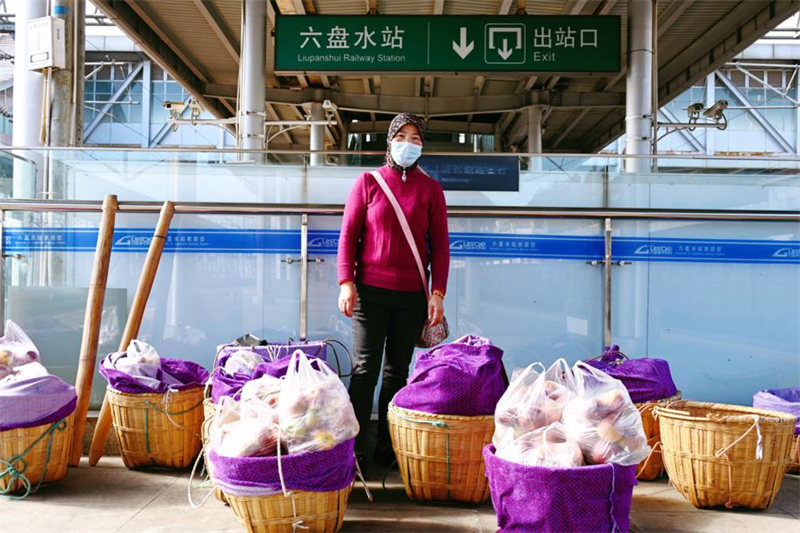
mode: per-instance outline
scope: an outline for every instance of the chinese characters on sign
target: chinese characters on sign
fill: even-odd
[[[333,71],[364,70],[438,71],[618,72],[620,68],[620,19],[612,16],[522,16],[442,16],[431,17],[407,16],[280,16],[276,24],[276,71]]]

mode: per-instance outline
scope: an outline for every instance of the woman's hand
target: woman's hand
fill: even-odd
[[[346,316],[352,318],[353,314],[353,310],[357,299],[357,291],[354,282],[350,281],[340,284],[340,292],[338,300],[338,306],[340,311]]]
[[[428,318],[430,326],[435,326],[441,322],[444,315],[444,309],[443,298],[437,294],[432,294],[428,303]]]

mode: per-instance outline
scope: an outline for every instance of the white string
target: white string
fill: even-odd
[[[615,468],[613,463],[611,463],[612,469],[612,480],[610,496],[610,515],[612,523],[612,533],[614,533],[619,530],[619,528],[616,522],[614,514],[614,503],[615,481]]]

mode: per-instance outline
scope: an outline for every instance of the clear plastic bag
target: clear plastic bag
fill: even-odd
[[[275,455],[279,441],[279,428],[276,422],[275,410],[257,398],[252,398],[248,401],[236,401],[226,396],[221,398],[209,432],[211,445],[219,455],[229,457],[247,457]]]
[[[495,414],[495,431],[492,442],[499,451],[505,446],[513,446],[514,441],[523,435],[562,420],[562,411],[573,397],[576,386],[572,371],[565,359],[559,359],[547,369],[540,363],[534,363],[518,373],[515,372],[509,387],[498,402]],[[537,372],[536,367],[542,368],[543,372]]]
[[[248,349],[241,349],[233,353],[225,362],[223,370],[226,375],[231,376],[237,373],[242,373],[252,375],[257,365],[265,361],[262,357],[252,350]]]
[[[14,368],[20,366],[33,362],[40,362],[40,358],[38,350],[32,341],[18,325],[10,320],[6,321],[4,336],[0,340],[0,379],[12,373]]]
[[[563,421],[569,436],[577,441],[583,451],[585,460],[589,464],[615,463],[625,465],[637,464],[646,458],[650,451],[643,428],[641,416],[622,383],[605,373],[581,361],[574,365],[573,372],[577,386],[576,396],[569,404],[564,411]]]
[[[286,440],[289,454],[327,450],[346,440],[354,437],[358,434],[359,428],[347,391],[336,373],[321,361],[316,369],[303,351],[297,349],[292,355],[279,398],[280,423]]]
[[[528,466],[546,466],[570,468],[582,466],[584,462],[583,454],[579,444],[568,436],[564,425],[560,422],[556,422],[549,425],[529,432],[519,436],[511,445],[497,450],[496,455],[503,459]]]

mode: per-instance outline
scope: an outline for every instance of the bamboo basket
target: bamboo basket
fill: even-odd
[[[170,468],[189,468],[202,448],[201,429],[203,421],[203,411],[201,407],[203,400],[203,387],[195,387],[175,392],[134,394],[123,393],[108,386],[106,396],[109,400],[114,430],[118,440],[124,465],[130,468],[149,466],[158,466]]]
[[[687,401],[683,400],[654,407],[654,416],[659,420],[664,463],[671,482],[695,507],[714,507],[722,505],[731,508],[738,506],[754,509],[765,509],[771,505],[780,487],[790,455],[795,418],[784,413],[741,406]],[[759,435],[761,439],[761,459],[757,457]]]
[[[206,397],[203,401],[203,406],[204,420],[202,426],[203,452],[205,468],[212,483],[214,483],[214,479],[211,471],[212,467],[208,457],[208,451],[210,446],[209,437],[209,432],[211,423],[216,413],[216,406],[212,401],[210,397]],[[214,491],[215,498],[224,503],[228,503],[224,494],[219,488],[215,486]]]
[[[664,404],[682,399],[681,391],[678,391],[675,395],[659,400],[635,404],[641,414],[644,432],[647,439],[647,443],[650,447],[651,451],[647,458],[639,463],[637,473],[637,480],[654,480],[662,476],[665,472],[661,448],[661,442],[659,426],[653,415],[653,408],[657,405]]]
[[[5,473],[0,477],[0,494],[10,494],[25,492],[20,498],[36,490],[40,484],[57,482],[65,478],[67,474],[73,427],[73,417],[69,416],[59,422],[24,428],[17,428],[0,432],[0,455]],[[25,476],[29,484],[27,488],[22,479],[11,475],[10,467]],[[14,460],[22,454],[21,460]]]
[[[388,421],[392,442],[407,495],[414,501],[456,501],[476,504],[485,502],[490,494],[482,452],[483,447],[491,442],[494,430],[494,416],[464,416],[432,414],[403,408],[390,404],[388,411]]]
[[[787,473],[794,474],[800,474],[800,434],[795,434],[793,441],[791,455],[787,469]]]
[[[225,493],[224,496],[240,522],[249,533],[292,533],[299,531],[326,533],[337,533],[342,526],[349,496],[352,489],[351,485],[341,490],[325,492],[293,491],[287,496],[280,494],[265,496],[253,496],[243,497]]]

